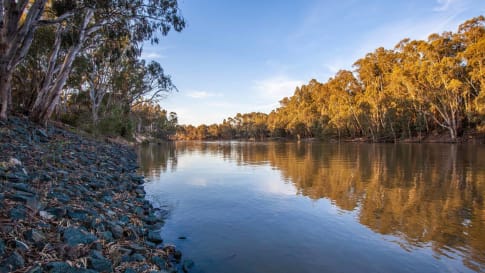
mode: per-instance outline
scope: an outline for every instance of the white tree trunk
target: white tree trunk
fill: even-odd
[[[34,121],[40,123],[45,123],[51,116],[59,100],[61,92],[66,83],[74,61],[77,55],[80,51],[84,42],[85,42],[87,34],[87,27],[94,14],[93,10],[89,9],[86,13],[83,23],[80,30],[78,43],[72,46],[68,51],[62,63],[59,68],[49,69],[50,75],[46,75],[46,77],[43,90],[39,93],[33,106],[29,117]],[[58,54],[54,54],[53,57],[57,57]],[[59,71],[57,75],[53,75],[58,71]]]
[[[11,96],[11,83],[12,75],[16,66],[24,59],[32,43],[35,30],[44,10],[47,0],[42,0],[30,1],[26,0],[20,1],[0,0],[0,72],[2,73],[0,77],[0,102],[2,106],[0,109],[0,119],[6,119],[7,115],[9,100]],[[23,20],[21,15],[26,14]],[[32,4],[29,6],[29,1]]]

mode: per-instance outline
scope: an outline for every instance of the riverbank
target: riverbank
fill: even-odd
[[[54,273],[67,272],[85,273],[94,272],[186,272],[192,263],[188,261],[182,262],[181,253],[172,246],[163,246],[160,232],[163,222],[161,215],[145,198],[144,179],[134,172],[137,168],[136,155],[131,148],[115,143],[97,141],[54,126],[40,127],[23,118],[12,117],[6,122],[0,122],[0,272],[50,272]]]

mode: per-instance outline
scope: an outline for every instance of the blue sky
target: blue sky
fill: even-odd
[[[259,0],[204,0],[181,0],[179,4],[188,26],[180,33],[172,32],[157,45],[145,44],[143,58],[160,62],[180,91],[169,95],[159,103],[163,108],[177,113],[180,124],[203,124],[220,123],[223,119],[236,114],[257,111],[268,113],[280,105],[278,101],[284,97],[292,95],[296,86],[306,83],[313,78],[323,82],[333,75],[340,69],[351,69],[354,62],[377,47],[391,48],[403,38],[425,39],[429,34],[449,30],[455,31],[458,25],[468,19],[485,13],[485,0],[416,0],[398,1],[376,0]]]

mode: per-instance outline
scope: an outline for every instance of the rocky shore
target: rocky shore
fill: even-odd
[[[11,117],[8,122],[0,122],[0,273],[11,272],[27,272],[31,273],[46,272],[56,273],[111,272],[187,272],[192,265],[191,261],[182,261],[181,253],[172,246],[164,246],[160,233],[163,222],[161,215],[145,198],[144,179],[134,172],[137,168],[136,155],[131,148],[117,144],[97,141],[54,126],[41,127],[19,117]]]

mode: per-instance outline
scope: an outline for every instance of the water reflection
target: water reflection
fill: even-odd
[[[355,212],[360,223],[381,234],[396,236],[401,247],[407,250],[424,246],[431,246],[436,256],[459,256],[465,266],[476,271],[485,270],[485,210],[484,206],[485,186],[485,165],[480,159],[485,157],[485,147],[473,145],[417,145],[411,144],[395,145],[347,144],[335,145],[316,143],[255,143],[233,142],[179,142],[163,144],[157,147],[149,146],[140,149],[142,172],[147,176],[159,176],[161,172],[177,168],[177,157],[181,155],[196,154],[221,157],[239,165],[269,165],[280,172],[283,180],[289,181],[295,185],[298,194],[317,200],[322,198],[329,199],[342,210]]]

